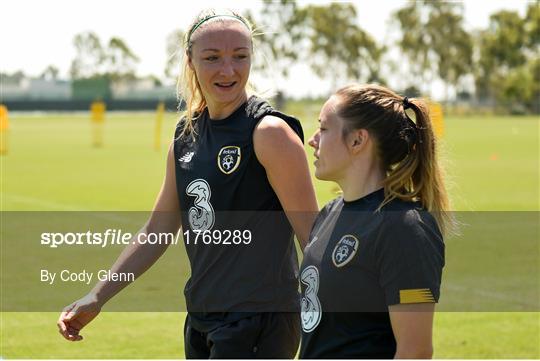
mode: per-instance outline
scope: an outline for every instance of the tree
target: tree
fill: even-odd
[[[531,3],[524,18],[514,11],[500,11],[491,15],[489,27],[478,34],[477,40],[480,49],[476,61],[475,79],[477,92],[477,96],[492,99],[499,105],[511,112],[540,112],[540,59],[538,55],[540,48],[540,11],[537,3]]]
[[[22,80],[26,78],[26,76],[22,70],[19,70],[11,74],[7,73],[4,73],[0,72],[0,76],[1,82],[7,84],[7,83],[19,85]]]
[[[112,37],[109,41],[106,48],[103,47],[99,38],[94,32],[84,32],[77,34],[74,38],[73,43],[76,49],[76,56],[71,65],[70,72],[72,79],[84,79],[105,76],[115,80],[135,77],[135,67],[139,59],[127,45],[124,40],[117,37]]]
[[[463,4],[455,2],[431,2],[427,3],[430,8],[430,15],[426,25],[426,29],[429,35],[431,45],[436,61],[437,73],[440,79],[444,81],[445,85],[445,99],[448,100],[448,87],[451,86],[457,88],[459,81],[463,76],[472,72],[472,39],[469,33],[464,30],[463,25]]]
[[[276,1],[264,0],[262,5],[261,16],[256,18],[249,10],[245,15],[250,21],[254,28],[254,50],[256,52],[253,65],[254,69],[271,74],[277,72],[287,77],[292,63],[298,59],[306,51],[306,42],[304,41],[305,25],[305,12],[300,9],[294,0],[282,0]]]
[[[540,114],[540,59],[537,57],[529,62],[529,67],[528,72],[532,78],[532,88],[530,93],[531,97],[529,101],[529,109],[536,114]]]
[[[59,70],[58,68],[53,65],[50,65],[41,73],[40,78],[43,79],[51,80],[55,80],[58,78]]]
[[[74,38],[73,43],[76,49],[76,56],[71,65],[70,74],[73,79],[87,78],[99,74],[106,57],[98,36],[92,32],[84,32],[77,34]]]
[[[117,37],[113,37],[109,41],[105,59],[108,68],[107,72],[111,77],[112,80],[129,79],[135,78],[135,70],[136,64],[140,60],[132,51],[123,40]]]
[[[511,79],[508,83],[505,79],[511,73],[525,64],[527,60],[524,50],[527,43],[527,39],[523,20],[517,12],[503,10],[491,15],[489,25],[487,29],[479,33],[477,39],[479,50],[475,67],[475,82],[478,97],[491,99],[504,102],[509,94],[515,94],[515,91],[504,91],[501,81],[505,84],[513,84],[517,79],[521,79],[521,75],[513,74]]]
[[[397,44],[409,64],[410,83],[417,84],[417,78],[422,79],[422,83],[430,85],[435,75],[439,77],[446,85],[446,98],[448,98],[448,86],[457,87],[461,78],[472,71],[472,37],[463,28],[463,5],[455,2],[435,1],[412,2],[395,12],[393,17],[401,31],[402,35]]]
[[[394,20],[401,32],[401,37],[398,41],[397,44],[404,58],[408,59],[408,64],[409,69],[405,72],[404,76],[409,78],[409,82],[412,86],[416,87],[420,78],[422,84],[429,83],[425,80],[431,68],[431,64],[429,58],[429,41],[424,30],[424,25],[421,16],[420,8],[414,0],[404,7],[396,11],[393,15]]]
[[[317,75],[321,77],[328,77],[332,79],[334,89],[337,84],[352,79],[356,81],[382,81],[379,72],[379,62],[386,48],[378,45],[373,38],[357,25],[356,17],[357,15],[355,5],[348,3],[332,3],[326,6],[309,5],[304,10],[310,44],[308,62]]]
[[[178,76],[180,72],[181,61],[184,50],[185,52],[183,41],[184,37],[184,33],[181,29],[176,29],[167,36],[166,45],[167,59],[165,68],[164,73],[167,78],[173,78]]]
[[[334,3],[324,6],[310,5],[303,7],[298,6],[294,0],[284,0],[276,1],[264,0],[260,20],[248,12],[246,16],[250,19],[255,26],[256,32],[256,48],[261,54],[255,57],[253,68],[268,72],[278,72],[287,77],[291,67],[298,59],[306,59],[306,62],[318,76],[332,78],[334,86],[347,80],[382,81],[379,71],[380,67],[379,62],[386,48],[378,45],[373,38],[357,25],[355,5],[343,3]]]
[[[528,6],[524,24],[526,36],[527,39],[526,44],[537,56],[540,52],[540,6],[538,1],[532,1]]]
[[[494,65],[502,67],[506,69],[519,66],[524,64],[526,60],[525,55],[522,50],[526,43],[526,35],[523,21],[517,12],[511,11],[500,11],[490,16],[490,20],[489,27],[486,33],[486,41],[483,55],[491,57]]]
[[[530,92],[531,98],[528,103],[529,109],[536,114],[540,114],[540,31],[540,6],[538,1],[534,1],[529,4],[525,19],[525,29],[527,41],[526,44],[530,51],[527,71],[532,78],[531,84],[532,88]]]

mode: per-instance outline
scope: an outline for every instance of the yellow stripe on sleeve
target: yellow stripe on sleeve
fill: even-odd
[[[435,301],[431,291],[428,287],[423,289],[412,289],[400,290],[400,304],[423,303],[434,303]]]

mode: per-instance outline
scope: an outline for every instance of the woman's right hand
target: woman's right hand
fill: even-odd
[[[58,320],[57,325],[58,325],[60,334],[67,340],[72,341],[79,341],[83,339],[83,335],[80,335],[80,331],[98,315],[101,310],[101,306],[98,301],[95,295],[89,294],[82,298],[65,307]]]

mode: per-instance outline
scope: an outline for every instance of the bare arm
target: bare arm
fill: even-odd
[[[430,359],[433,353],[432,338],[432,329],[435,303],[422,303],[420,304],[405,304],[390,306],[389,311],[392,328],[397,344],[397,348],[395,356],[396,359]]]
[[[266,116],[257,126],[254,133],[254,147],[259,162],[264,166],[269,181],[280,201],[303,249],[308,242],[309,234],[315,218],[318,212],[318,207],[314,189],[309,172],[306,156],[302,142],[284,120],[273,116]]]
[[[168,154],[165,178],[150,217],[147,222],[121,253],[110,270],[119,273],[133,273],[135,280],[155,263],[165,251],[169,244],[149,244],[136,242],[138,234],[161,233],[177,233],[181,225],[180,208],[177,195],[173,147],[171,143]],[[96,317],[105,303],[129,284],[129,282],[99,281],[89,294],[67,306],[61,314],[57,324],[62,335],[67,339],[73,341],[83,340],[79,331],[94,318]]]

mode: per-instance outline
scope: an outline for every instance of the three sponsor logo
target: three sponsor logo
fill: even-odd
[[[319,274],[318,269],[312,265],[305,268],[301,273],[300,280],[305,286],[305,290],[301,302],[301,318],[303,331],[307,333],[312,332],[317,327],[321,320],[322,314],[322,309],[320,301],[318,297],[319,281]]]

